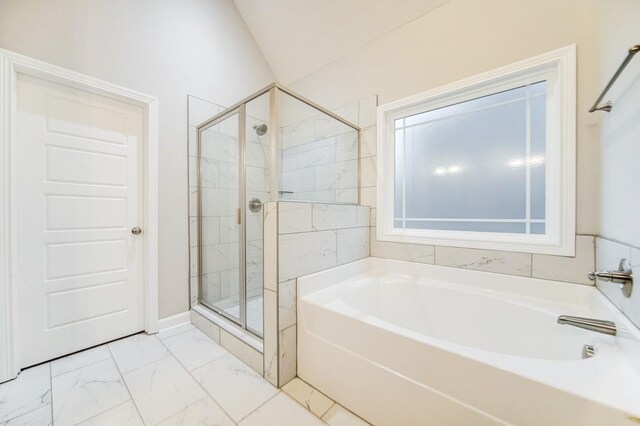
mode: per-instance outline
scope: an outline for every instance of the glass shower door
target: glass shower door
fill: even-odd
[[[241,111],[235,109],[200,131],[198,148],[199,219],[199,287],[200,303],[242,325],[243,314],[240,301],[244,298],[243,231],[240,203],[242,191],[240,175],[243,164],[243,156],[240,129]]]
[[[244,207],[246,254],[246,288],[245,296],[246,316],[246,328],[258,336],[263,336],[263,204],[270,198],[271,152],[271,131],[269,124],[270,93],[268,92],[246,103],[245,108],[245,184]]]

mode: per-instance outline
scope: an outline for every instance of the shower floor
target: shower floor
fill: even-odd
[[[257,296],[247,300],[247,327],[261,336],[263,335],[263,296]],[[234,305],[224,309],[224,312],[236,318],[239,318],[239,306],[236,301]]]

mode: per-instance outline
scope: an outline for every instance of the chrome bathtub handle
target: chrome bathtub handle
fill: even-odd
[[[588,278],[593,281],[599,279],[603,281],[617,283],[622,291],[623,295],[627,298],[630,298],[633,288],[633,275],[631,266],[629,262],[625,257],[620,262],[619,267],[617,271],[605,270],[601,270],[587,273]]]

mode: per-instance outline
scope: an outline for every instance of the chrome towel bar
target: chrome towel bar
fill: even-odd
[[[610,112],[612,108],[612,103],[609,101],[602,105],[599,105],[602,100],[622,72],[631,60],[635,54],[640,51],[640,45],[636,45],[629,48],[628,54],[611,79],[601,94],[595,102],[589,111],[590,113],[596,111],[605,111]]]

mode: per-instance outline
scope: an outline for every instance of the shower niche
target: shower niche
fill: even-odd
[[[210,116],[206,117],[199,113],[198,123],[193,126],[195,143],[190,152],[189,171],[190,175],[191,305],[201,313],[206,310],[214,322],[260,352],[264,330],[264,306],[263,299],[264,277],[263,216],[265,203],[283,200],[292,201],[358,204],[358,126],[280,86],[273,84],[229,108],[210,107]]]

